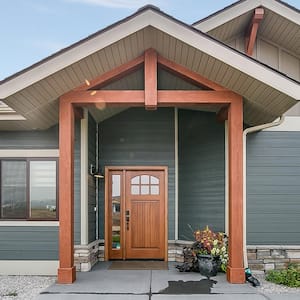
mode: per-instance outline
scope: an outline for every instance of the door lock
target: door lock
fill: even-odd
[[[129,229],[130,215],[130,211],[128,210],[126,210],[126,215],[125,213],[126,221],[126,227],[128,231]]]

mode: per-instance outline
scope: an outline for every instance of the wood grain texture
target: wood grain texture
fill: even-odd
[[[60,223],[59,238],[59,252],[60,266],[58,270],[58,283],[72,283],[76,278],[76,272],[74,272],[74,148],[74,110],[72,104],[60,100],[59,127],[59,147],[60,151],[59,164],[59,219]]]

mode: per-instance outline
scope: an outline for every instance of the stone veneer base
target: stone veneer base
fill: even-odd
[[[264,272],[275,269],[284,269],[288,264],[293,263],[300,264],[300,246],[270,245],[248,245],[247,248],[248,263],[249,267],[252,271],[257,271]],[[93,266],[99,261],[104,261],[104,240],[98,240],[86,245],[75,245],[74,261],[77,271],[85,272],[86,271],[90,271]],[[191,241],[187,241],[177,240],[179,241],[170,240],[168,243],[168,261],[183,263],[183,247],[190,247],[194,243]]]

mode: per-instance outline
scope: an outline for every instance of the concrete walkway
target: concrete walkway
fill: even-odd
[[[213,278],[214,282],[208,281],[198,273],[180,273],[175,268],[175,264],[169,263],[169,270],[108,270],[109,262],[101,262],[96,265],[91,272],[81,273],[77,273],[77,278],[76,282],[70,285],[63,285],[55,284],[46,289],[37,299],[40,300],[56,300],[83,299],[90,300],[94,299],[111,300],[150,300],[171,300],[184,299],[193,300],[204,299],[217,300],[221,299],[226,300],[233,300],[237,299],[250,300],[282,300],[286,299],[293,300],[300,300],[300,294],[263,295],[259,293],[257,289],[248,284],[229,284],[226,280],[225,275],[221,274]],[[209,285],[213,286],[210,289]]]

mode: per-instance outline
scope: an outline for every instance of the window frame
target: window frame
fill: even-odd
[[[38,221],[59,221],[59,174],[58,157],[0,157],[0,221]],[[30,161],[56,161],[56,218],[30,218]],[[2,161],[26,161],[26,197],[25,201],[26,205],[26,218],[6,218],[2,216]]]

